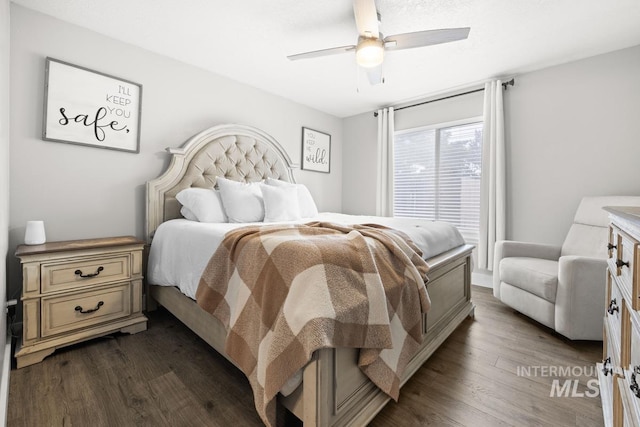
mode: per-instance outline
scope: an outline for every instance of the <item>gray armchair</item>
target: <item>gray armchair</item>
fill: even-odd
[[[566,239],[561,247],[541,244],[511,241],[501,241],[496,243],[494,256],[493,287],[494,296],[511,307],[573,340],[602,340],[606,276],[606,266],[608,235],[608,213],[601,208],[605,206],[640,206],[640,197],[613,196],[609,197],[585,197],[581,201]]]

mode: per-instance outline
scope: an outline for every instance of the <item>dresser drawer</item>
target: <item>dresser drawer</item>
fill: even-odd
[[[619,359],[616,352],[617,351],[613,337],[609,333],[609,328],[605,325],[604,332],[604,340],[606,343],[604,350],[602,366],[601,370],[605,376],[612,376],[615,372],[619,372],[619,368],[618,370],[617,367],[619,363]]]
[[[612,223],[609,227],[609,233],[608,254],[608,258],[614,261],[618,258],[618,252],[617,250],[619,246],[620,240],[620,229],[615,226]]]
[[[632,326],[629,332],[629,340],[630,354],[628,362],[622,367],[625,369],[633,369],[634,366],[640,366],[640,333],[637,328],[635,322],[632,322]]]
[[[77,329],[85,328],[131,315],[131,296],[130,283],[127,282],[92,291],[73,294],[69,294],[53,297],[42,297],[41,337],[46,337]]]
[[[635,260],[638,247],[638,242],[631,237],[621,232],[620,233],[620,244],[618,248],[616,264],[616,273],[621,279],[623,283],[628,289],[632,289],[635,278]]]
[[[116,254],[111,256],[88,258],[80,258],[71,262],[44,264],[41,265],[41,292],[45,293],[71,289],[96,284],[126,280],[131,277],[130,270],[130,253],[120,255]]]
[[[613,419],[613,393],[614,375],[608,372],[609,367],[607,366],[605,360],[605,364],[601,363],[596,363],[599,384],[600,394],[602,401],[603,414],[605,419]]]
[[[615,337],[611,336],[608,323],[605,320],[605,325],[603,333],[603,338],[605,344],[603,358],[603,362],[596,364],[603,410],[605,418],[613,419],[613,404],[614,386],[617,376],[616,374],[621,372],[618,367],[619,359],[615,343]]]
[[[625,370],[623,378],[618,379],[618,383],[619,391],[623,407],[623,426],[639,426],[640,414],[640,366],[637,370]]]
[[[624,303],[623,295],[621,293],[614,279],[610,278],[609,282],[610,284],[610,296],[607,302],[607,308],[605,314],[605,318],[610,327],[611,333],[617,337],[621,337],[621,323],[622,325],[621,317],[622,307]]]

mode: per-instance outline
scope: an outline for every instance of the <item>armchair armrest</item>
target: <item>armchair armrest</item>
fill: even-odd
[[[553,260],[557,261],[560,257],[562,247],[553,245],[526,242],[501,240],[496,242],[494,248],[493,271],[493,282],[494,296],[500,297],[499,289],[500,285],[499,265],[501,260],[508,257],[526,257]]]
[[[495,245],[495,253],[494,260],[498,260],[508,257],[527,257],[553,260],[557,261],[560,257],[561,250],[560,246],[527,242],[513,241],[498,241]]]
[[[564,256],[559,258],[558,286],[555,307],[555,317],[556,331],[571,339],[594,340],[602,340],[602,333],[606,287],[606,275],[607,261],[603,259],[579,256]]]

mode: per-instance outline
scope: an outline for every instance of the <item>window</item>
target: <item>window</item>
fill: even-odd
[[[455,225],[469,244],[478,243],[479,234],[482,140],[483,122],[476,119],[460,123],[413,129],[396,132],[394,136],[394,216],[421,218],[444,221]]]

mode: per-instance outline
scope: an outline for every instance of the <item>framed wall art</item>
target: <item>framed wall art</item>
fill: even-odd
[[[43,139],[45,140],[125,151],[135,153],[139,153],[142,86],[136,83],[47,57],[45,72],[45,93],[43,123]]]
[[[302,129],[302,169],[326,173],[330,173],[330,158],[331,136],[328,134],[304,127]]]

